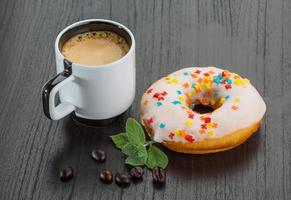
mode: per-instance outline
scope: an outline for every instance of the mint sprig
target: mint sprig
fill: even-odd
[[[127,157],[125,163],[132,166],[146,166],[151,169],[157,167],[166,168],[168,164],[168,159],[167,155],[160,150],[160,149],[153,145],[154,141],[146,141],[144,132],[142,127],[136,120],[132,118],[128,118],[126,124],[126,132],[111,136],[111,138],[117,148],[121,149],[121,150]]]

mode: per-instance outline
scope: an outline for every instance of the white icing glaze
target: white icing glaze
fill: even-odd
[[[185,142],[191,142],[200,141],[209,138],[219,138],[232,133],[240,129],[245,128],[261,120],[266,110],[266,106],[262,98],[257,91],[249,82],[247,79],[243,79],[235,73],[231,73],[215,67],[195,67],[191,68],[185,68],[175,72],[159,80],[152,85],[142,97],[141,106],[141,115],[142,121],[146,123],[153,131],[154,135],[153,139],[158,142],[166,141]],[[201,114],[192,111],[189,107],[189,103],[198,100],[204,99],[204,104],[217,104],[224,101],[224,103],[213,112],[206,114]],[[231,88],[225,89],[230,85]]]

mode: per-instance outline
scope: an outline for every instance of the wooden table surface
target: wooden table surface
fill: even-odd
[[[152,199],[182,200],[198,199],[291,199],[291,123],[290,119],[291,83],[291,2],[287,0],[148,0],[84,0],[80,1],[58,0],[0,0],[0,191],[0,200],[21,199]],[[125,126],[122,119],[105,128],[91,128],[75,125],[69,117],[58,121],[51,121],[45,117],[42,111],[41,88],[44,83],[55,74],[54,41],[59,31],[73,22],[88,18],[101,18],[112,19],[122,23],[130,28],[136,37],[137,55],[137,95],[128,115],[137,118],[140,112],[139,103],[142,94],[153,81],[184,66],[200,66],[217,65],[236,72],[250,79],[266,101],[267,111],[263,125],[258,133],[241,146],[227,152],[208,155],[185,155],[172,152],[163,148],[169,157],[170,163],[167,172],[167,181],[165,187],[159,188],[152,185],[151,171],[146,171],[143,181],[126,188],[120,188],[114,183],[107,185],[100,182],[98,178],[99,169],[107,168],[115,172],[126,171],[123,154],[114,148],[108,136],[121,132]],[[73,181],[65,183],[60,182],[58,175],[59,168],[70,164],[76,171]],[[94,147],[104,148],[108,154],[108,161],[100,165],[92,161],[90,153]]]

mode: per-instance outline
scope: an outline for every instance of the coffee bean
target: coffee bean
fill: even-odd
[[[109,183],[113,181],[112,180],[113,176],[111,171],[105,169],[101,171],[99,175],[100,180],[105,183]]]
[[[127,174],[117,173],[115,176],[115,181],[117,184],[124,185],[129,185],[131,180],[131,177],[128,175]]]
[[[60,172],[60,180],[64,182],[68,181],[73,178],[73,168],[71,167],[67,167],[63,168]]]
[[[139,167],[133,167],[130,171],[130,175],[135,179],[141,179],[142,178],[144,173],[143,168]]]
[[[160,167],[154,167],[152,170],[153,181],[156,183],[160,183],[161,184],[165,182],[166,178],[166,173],[164,169]]]
[[[99,162],[104,162],[106,159],[106,154],[103,150],[99,149],[94,149],[91,153],[91,157],[95,160]]]

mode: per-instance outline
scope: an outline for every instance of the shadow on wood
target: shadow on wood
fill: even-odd
[[[256,157],[259,146],[259,140],[263,138],[261,138],[260,130],[256,133],[243,144],[233,149],[224,152],[208,154],[197,155],[185,154],[178,153],[167,150],[168,155],[170,160],[169,169],[170,173],[174,173],[174,176],[180,177],[185,181],[191,181],[190,178],[197,178],[208,179],[206,178],[214,179],[219,176],[224,176],[228,174],[237,173],[242,170],[244,170],[251,161],[253,159]]]
[[[91,151],[95,148],[100,148],[105,150],[109,154],[113,151],[115,151],[113,144],[111,141],[110,136],[119,133],[123,131],[125,122],[128,117],[128,112],[126,112],[118,119],[111,124],[107,126],[101,127],[85,126],[79,123],[74,121],[71,117],[67,117],[64,121],[64,139],[66,143],[62,148],[62,151],[55,155],[52,162],[52,173],[55,173],[57,178],[57,173],[62,167],[67,166],[72,166],[76,173],[74,174],[80,174],[80,170],[84,169],[79,169],[81,156],[83,158],[89,157],[86,162],[90,163],[94,165],[94,161],[90,162],[90,155]]]

